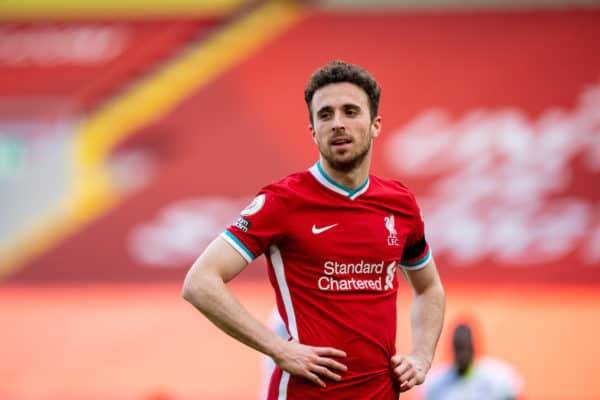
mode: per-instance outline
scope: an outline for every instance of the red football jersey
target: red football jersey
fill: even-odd
[[[266,255],[269,267],[269,278],[275,290],[278,309],[291,337],[306,345],[335,347],[346,352],[348,356],[340,361],[348,366],[340,382],[326,381],[327,387],[321,388],[306,380],[292,376],[276,368],[271,381],[268,399],[375,399],[379,400],[396,399],[398,395],[391,370],[390,359],[395,353],[396,323],[397,266],[415,270],[426,265],[431,256],[424,235],[424,224],[414,196],[399,182],[371,176],[357,189],[351,190],[333,181],[317,163],[307,171],[293,174],[262,189],[252,203],[242,211],[239,219],[221,235],[249,262],[262,253]]]

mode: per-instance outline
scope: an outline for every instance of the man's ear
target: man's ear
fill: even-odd
[[[371,128],[372,136],[374,138],[380,135],[382,124],[382,120],[381,116],[376,116],[372,122],[371,124],[372,130]]]
[[[312,123],[309,123],[308,128],[311,133],[312,137],[313,137],[313,141],[316,143],[315,131],[314,130]]]

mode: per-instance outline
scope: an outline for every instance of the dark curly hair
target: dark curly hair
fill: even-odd
[[[311,104],[314,95],[317,90],[329,84],[345,82],[351,83],[363,89],[368,98],[371,119],[377,116],[381,89],[373,76],[366,70],[356,65],[351,64],[338,60],[334,60],[314,72],[307,84],[304,92],[304,96],[308,109],[310,122],[313,123]]]

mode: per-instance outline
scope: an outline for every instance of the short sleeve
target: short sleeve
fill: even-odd
[[[261,190],[248,206],[241,211],[239,218],[222,233],[220,236],[239,252],[248,262],[252,261],[266,250],[282,234],[281,224],[277,222],[282,220],[281,215],[285,215],[283,208],[283,203],[273,191],[266,188]]]
[[[422,268],[431,260],[431,252],[428,244],[425,238],[425,227],[422,213],[416,201],[411,195],[413,211],[413,227],[407,238],[401,259],[400,265],[405,269],[414,270]]]

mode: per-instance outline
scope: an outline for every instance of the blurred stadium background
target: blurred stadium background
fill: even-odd
[[[524,378],[524,400],[600,400],[600,122],[600,6],[597,1],[483,1],[479,0],[274,2],[241,0],[108,0],[100,2],[25,0],[1,0],[0,5],[0,400],[188,399],[255,400],[259,388],[260,362],[258,355],[220,333],[179,297],[184,274],[207,242],[224,229],[263,184],[313,164],[317,154],[310,138],[302,90],[312,70],[332,59],[341,59],[368,67],[382,83],[383,134],[375,144],[373,172],[401,179],[418,194],[428,225],[428,234],[448,291],[448,326],[465,314],[479,322],[482,352],[510,362]],[[266,321],[273,303],[261,258],[232,283],[232,288],[256,315]],[[400,295],[399,350],[408,349],[408,287]],[[446,329],[435,362],[450,359]],[[421,399],[419,389],[402,398]]]

